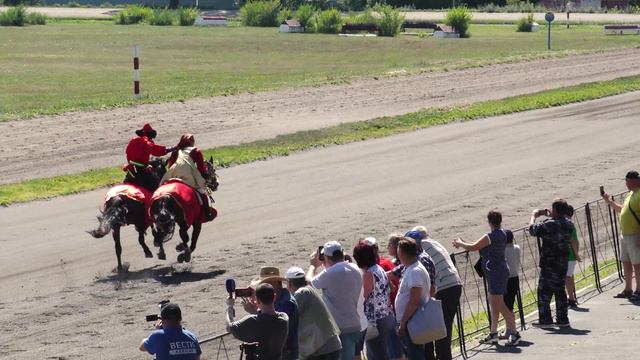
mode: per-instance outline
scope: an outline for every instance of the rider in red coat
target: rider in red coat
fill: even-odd
[[[129,142],[126,148],[126,153],[127,163],[124,168],[127,173],[124,180],[125,183],[133,183],[143,187],[151,191],[155,191],[159,184],[159,180],[152,176],[148,168],[151,155],[156,156],[163,156],[170,152],[175,151],[175,148],[168,148],[164,146],[155,144],[152,140],[156,137],[157,133],[147,122],[141,130],[136,130],[137,137],[132,138]]]

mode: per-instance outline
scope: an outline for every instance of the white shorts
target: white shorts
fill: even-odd
[[[568,264],[566,276],[569,277],[573,277],[575,269],[576,263],[576,261],[574,260],[570,260],[569,262],[568,260]]]
[[[640,235],[627,235],[623,236],[620,242],[620,260],[623,262],[630,262],[634,265],[640,264]]]

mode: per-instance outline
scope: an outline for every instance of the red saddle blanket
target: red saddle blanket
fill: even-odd
[[[197,219],[200,223],[206,222],[203,214],[200,200],[200,196],[194,188],[178,180],[170,180],[158,188],[153,194],[151,201],[151,203],[163,196],[168,195],[175,199],[181,207],[184,213],[185,221],[189,228]]]
[[[106,203],[112,198],[116,196],[123,195],[133,200],[144,203],[145,209],[145,223],[146,227],[151,226],[151,220],[148,209],[149,209],[151,204],[152,194],[149,190],[138,186],[134,184],[120,184],[114,186],[110,188],[105,197],[103,205],[103,210],[105,206],[106,208]]]

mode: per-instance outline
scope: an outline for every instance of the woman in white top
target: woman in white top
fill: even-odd
[[[430,290],[430,280],[428,272],[418,260],[417,255],[417,245],[415,241],[406,239],[400,241],[398,245],[398,256],[405,269],[401,277],[399,289],[395,302],[396,312],[396,316],[399,321],[399,333],[402,337],[406,347],[408,359],[411,360],[417,359],[424,360],[426,355],[424,345],[419,345],[412,342],[407,330],[407,323],[417,310],[420,304],[428,302]]]

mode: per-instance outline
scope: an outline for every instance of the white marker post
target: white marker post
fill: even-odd
[[[138,45],[134,45],[133,49],[133,53],[134,75],[134,96],[135,100],[140,98],[139,76],[139,47]]]

